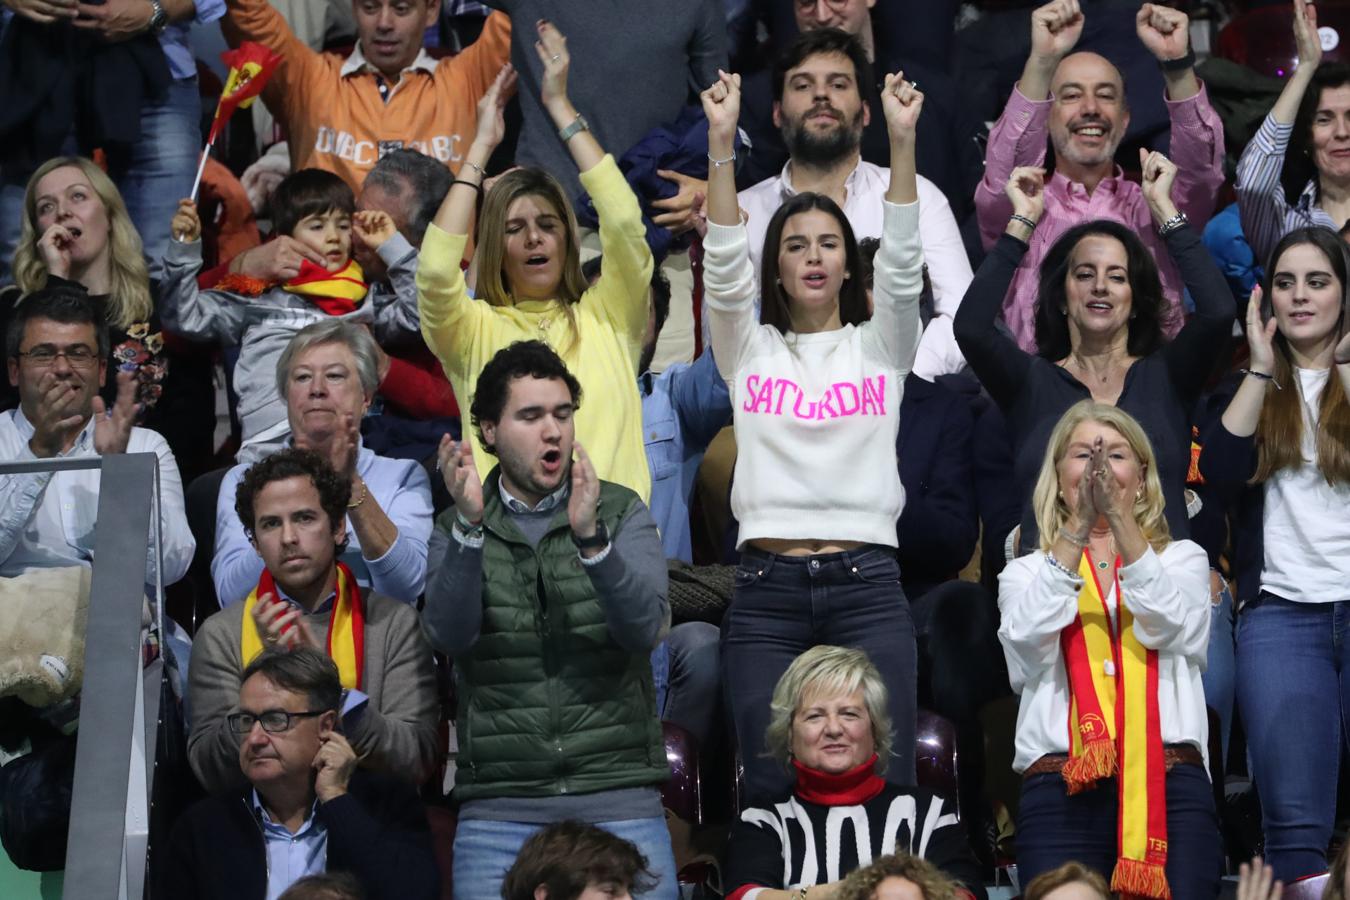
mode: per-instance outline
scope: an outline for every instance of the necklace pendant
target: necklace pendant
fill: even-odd
[[[1105,571],[1108,567],[1108,562],[1105,560],[1099,560],[1096,564],[1099,569]]]

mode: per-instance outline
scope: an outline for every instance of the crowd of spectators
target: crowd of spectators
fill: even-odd
[[[0,310],[9,376],[0,404],[0,463],[28,463],[0,485],[0,834],[13,866],[56,869],[69,817],[96,530],[101,476],[61,459],[153,452],[159,487],[144,566],[143,657],[165,661],[166,740],[181,750],[180,794],[153,827],[149,894],[169,898],[653,898],[982,900],[999,871],[1013,867],[1029,900],[1119,896],[1214,900],[1231,872],[1241,900],[1278,900],[1280,884],[1327,873],[1327,900],[1345,900],[1349,840],[1335,853],[1350,693],[1350,275],[1350,62],[1325,0],[1280,6],[1284,63],[1263,117],[1234,115],[1238,63],[1208,56],[1220,25],[1262,3],[1053,0],[1047,3],[871,0],[350,0],[0,0]],[[266,114],[235,117],[193,184],[218,82],[207,47],[258,42],[281,59],[260,97]]]

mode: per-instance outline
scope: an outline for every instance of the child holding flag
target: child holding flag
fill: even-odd
[[[356,212],[353,191],[340,177],[317,169],[303,169],[285,178],[273,196],[271,216],[276,234],[286,234],[318,252],[326,260],[324,267],[305,260],[298,276],[284,283],[270,283],[232,274],[213,289],[200,291],[195,278],[201,266],[200,222],[194,201],[183,199],[171,225],[173,236],[165,256],[160,315],[167,329],[185,336],[242,345],[234,376],[243,433],[238,462],[253,463],[281,447],[290,435],[286,407],[276,382],[276,362],[294,334],[310,323],[331,315],[368,325],[398,314],[400,305],[416,310],[416,252],[400,241],[389,241],[398,232],[388,214],[377,211]],[[352,236],[383,256],[395,298],[374,309],[360,266],[352,258]]]

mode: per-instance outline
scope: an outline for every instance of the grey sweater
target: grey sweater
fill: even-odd
[[[286,346],[302,327],[331,317],[308,298],[274,287],[255,297],[218,290],[198,290],[196,277],[202,265],[200,240],[185,243],[171,239],[165,254],[159,313],[165,329],[195,339],[242,345],[234,376],[243,443],[238,455],[239,463],[251,464],[279,447],[289,435],[286,403],[276,389],[276,364]],[[396,235],[378,249],[388,268],[393,292],[372,292],[361,306],[340,318],[371,325],[381,340],[385,333],[418,332],[415,278],[418,252],[400,235]]]
[[[618,159],[652,129],[672,122],[690,100],[716,80],[718,68],[727,68],[727,28],[721,3],[716,0],[677,3],[661,0],[486,0],[487,5],[506,11],[513,21],[511,59],[520,79],[517,91],[524,120],[515,159],[518,164],[542,168],[559,178],[571,199],[581,191],[576,166],[539,99],[542,65],[534,46],[537,36],[533,23],[542,17],[553,22],[567,39],[570,58],[567,89],[574,106],[585,116],[600,145]]]
[[[344,732],[364,764],[420,784],[432,771],[436,753],[436,730],[439,712],[432,652],[421,632],[417,611],[407,604],[376,594],[364,595],[365,611],[363,691],[369,702],[343,716]],[[242,671],[241,638],[245,603],[238,603],[210,616],[195,635],[189,669],[189,696],[193,719],[188,744],[189,761],[200,782],[212,793],[233,789],[246,783],[239,765],[240,738],[227,727],[226,716],[237,710]],[[321,641],[328,632],[330,607],[306,617],[312,631]]]

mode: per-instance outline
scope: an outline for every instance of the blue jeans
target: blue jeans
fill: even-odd
[[[723,620],[721,654],[727,700],[745,770],[747,800],[758,806],[778,801],[791,790],[792,780],[781,761],[765,757],[765,732],[770,720],[770,698],[780,677],[797,656],[819,643],[851,647],[865,651],[880,673],[888,691],[893,743],[886,778],[902,786],[914,783],[917,657],[912,617],[899,580],[899,566],[891,548],[867,547],[853,551],[804,557],[778,556],[747,547],[736,571],[733,601]]]
[[[1114,779],[1070,797],[1060,773],[1042,773],[1024,780],[1017,819],[1018,879],[1023,888],[1036,876],[1070,861],[1079,861],[1110,879],[1118,854],[1118,786]],[[1166,872],[1173,900],[1214,900],[1219,894],[1222,859],[1221,840],[1211,783],[1206,772],[1198,765],[1178,764],[1166,776],[1168,850]]]
[[[1201,676],[1207,705],[1215,711],[1219,720],[1221,744],[1221,759],[1219,769],[1221,775],[1226,772],[1227,756],[1234,704],[1235,686],[1235,648],[1233,598],[1225,581],[1217,604],[1211,604],[1211,623],[1206,672]]]
[[[189,195],[203,143],[200,121],[202,109],[196,77],[171,82],[162,101],[145,103],[141,112],[141,137],[127,152],[109,157],[109,170],[122,195],[131,219],[142,239],[152,278],[158,278],[169,237],[170,224],[179,200]],[[0,284],[12,282],[11,263],[21,232],[24,194],[31,172],[7,171],[0,173]],[[72,137],[65,152],[77,153]]]
[[[455,900],[482,900],[501,896],[502,881],[526,840],[545,826],[537,824],[471,819],[458,822],[453,848],[453,885]],[[656,888],[647,894],[637,895],[655,900],[676,900],[679,896],[676,868],[667,827],[663,817],[594,823],[599,827],[635,844],[647,860],[648,868],[659,880]]]
[[[1326,851],[1332,832],[1336,808],[1336,793],[1350,685],[1350,601],[1296,604],[1265,593],[1242,609],[1237,628],[1237,698],[1247,734],[1253,775],[1261,801],[1267,860],[1286,884],[1298,877],[1327,871]]]
[[[719,660],[719,645],[720,633],[718,627],[707,622],[693,621],[675,626],[652,654],[651,660],[659,714],[662,721],[671,722],[688,730],[696,739],[700,748],[705,748],[716,726],[719,712],[720,669]]]

